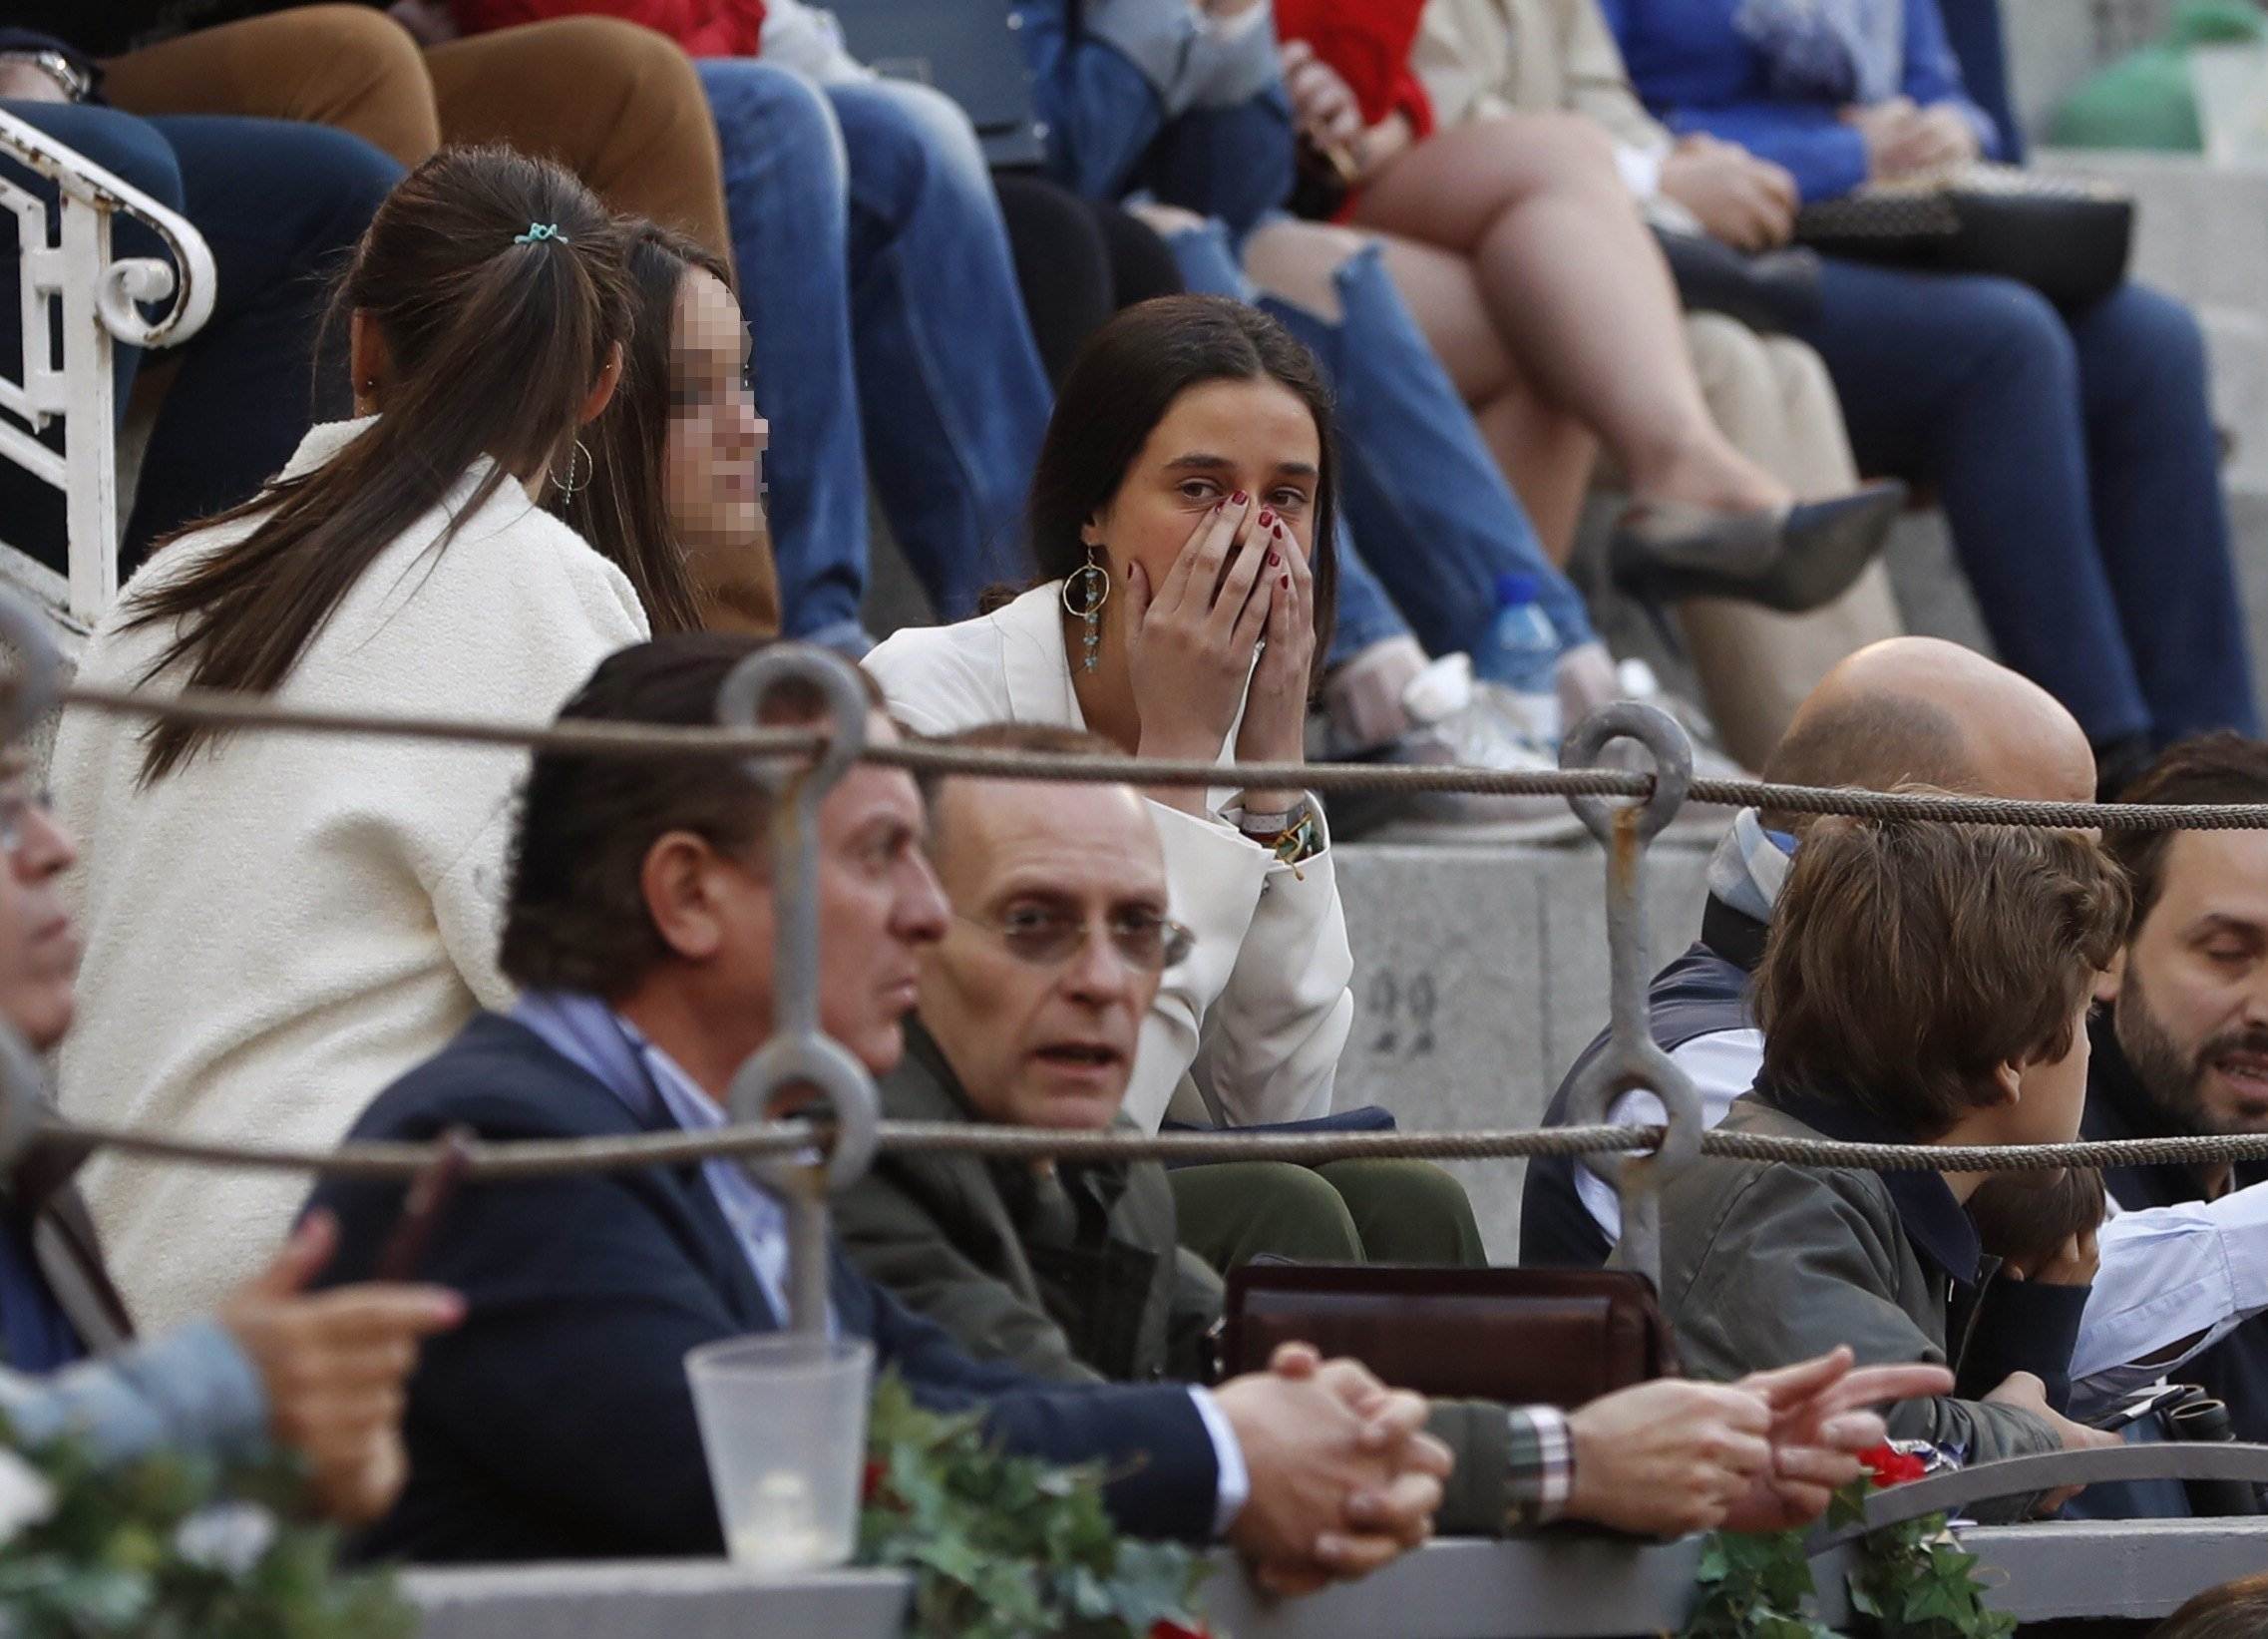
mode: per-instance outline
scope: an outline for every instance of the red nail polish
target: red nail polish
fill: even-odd
[[[1267,564],[1271,566],[1277,565],[1280,561],[1280,557],[1278,552],[1272,549],[1267,553],[1266,560]]]
[[[1230,505],[1245,505],[1247,498],[1246,493],[1241,490],[1234,492],[1230,500]]]
[[[1264,508],[1259,515],[1258,522],[1262,527],[1272,527],[1275,521],[1273,513]]]
[[[1285,589],[1289,590],[1292,584],[1290,576],[1286,575],[1280,579],[1280,586]]]

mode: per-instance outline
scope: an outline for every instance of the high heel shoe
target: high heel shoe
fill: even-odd
[[[1652,608],[1691,597],[1716,597],[1754,603],[1787,614],[1803,614],[1827,604],[1847,590],[1881,550],[1906,500],[1904,484],[1883,480],[1832,500],[1737,513],[1671,502],[1640,502],[1628,509],[1616,525],[1609,547],[1609,572],[1619,590]]]

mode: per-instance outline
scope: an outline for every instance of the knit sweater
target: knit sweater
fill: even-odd
[[[479,1008],[511,1000],[495,961],[514,792],[528,763],[513,750],[415,741],[241,732],[204,747],[152,786],[138,785],[145,744],[134,720],[71,709],[59,728],[51,776],[58,815],[84,848],[69,885],[88,940],[75,1026],[61,1054],[61,1104],[71,1115],[216,1138],[319,1145],[335,1142],[382,1087],[444,1046]],[[549,719],[605,654],[648,633],[627,578],[509,479],[435,552],[444,528],[490,469],[485,458],[374,562],[315,634],[273,697],[314,709]],[[268,1257],[308,1187],[296,1176],[161,1167],[100,1157],[84,1183],[122,1287],[144,1325],[159,1327],[205,1308]],[[107,687],[139,683],[173,635],[172,626],[125,629],[137,593],[247,536],[243,521],[189,536],[152,560],[91,637],[79,675]],[[296,476],[330,459],[370,423],[316,426],[285,472]],[[183,682],[179,666],[155,679],[161,688]]]

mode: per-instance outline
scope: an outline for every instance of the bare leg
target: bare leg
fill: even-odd
[[[1476,421],[1483,439],[1520,500],[1551,562],[1564,569],[1571,557],[1583,509],[1592,487],[1600,446],[1587,428],[1520,384],[1475,408]]]
[[[1525,509],[1550,558],[1565,566],[1596,457],[1596,445],[1580,422],[1537,393],[1506,350],[1480,294],[1469,262],[1447,251],[1400,237],[1285,220],[1260,227],[1246,243],[1245,270],[1261,289],[1315,311],[1329,314],[1336,311],[1335,270],[1369,240],[1381,243],[1386,270],[1461,395],[1472,407],[1485,444]]]
[[[1784,505],[1788,488],[1732,448],[1713,424],[1687,354],[1675,287],[1617,173],[1607,138],[1578,116],[1512,115],[1474,122],[1436,135],[1388,167],[1359,197],[1361,223],[1438,246],[1469,260],[1495,331],[1543,392],[1591,427],[1616,455],[1638,496],[1731,509]]]

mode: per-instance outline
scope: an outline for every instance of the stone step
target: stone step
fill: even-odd
[[[2135,200],[2137,217],[2129,273],[2195,304],[2268,312],[2268,283],[2260,273],[2268,263],[2268,165],[2210,165],[2199,156],[2136,151],[2040,149],[2031,162],[2043,171],[2100,179],[2126,190]]]
[[[1355,963],[1355,1018],[1337,1080],[1337,1104],[1386,1104],[1410,1130],[1535,1125],[1567,1065],[1607,1022],[1608,969],[1604,914],[1605,855],[1589,839],[1561,848],[1352,844],[1338,850],[1337,875]],[[1662,843],[1649,851],[1643,895],[1655,965],[1667,960],[1697,937],[1710,834]],[[1456,1162],[1493,1253],[1508,1260],[1515,1247],[1522,1162]]]

